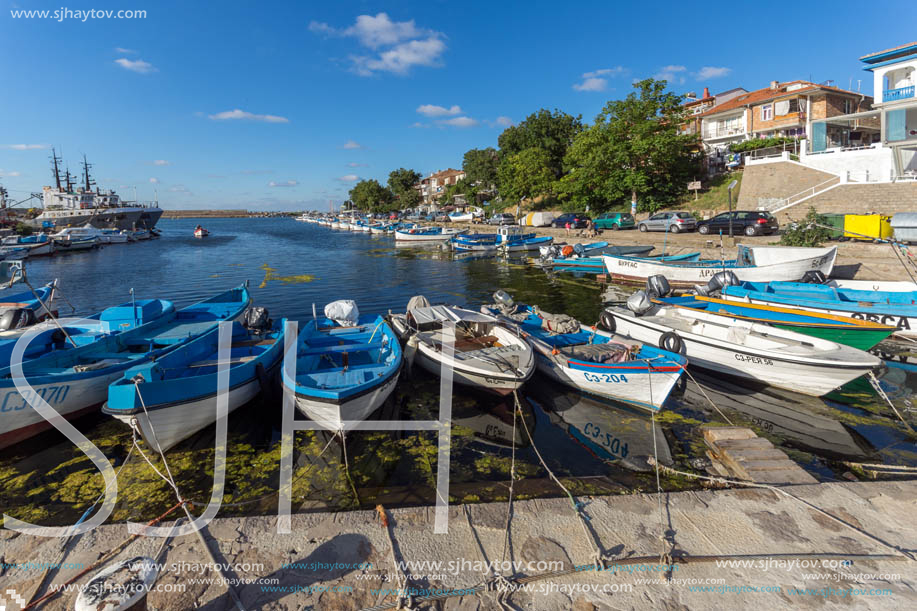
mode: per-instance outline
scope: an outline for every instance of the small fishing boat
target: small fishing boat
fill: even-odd
[[[30,252],[29,248],[9,246],[2,246],[0,249],[0,260],[6,260],[8,261],[17,260],[21,261],[29,257]]]
[[[573,259],[597,256],[601,254],[607,254],[627,256],[640,256],[645,255],[653,250],[654,246],[611,246],[606,240],[592,243],[571,245],[564,243],[558,243],[548,246],[540,247],[539,251],[542,258],[559,259]]]
[[[603,324],[611,330],[643,342],[685,355],[693,365],[721,373],[759,381],[777,387],[812,396],[821,396],[848,382],[872,371],[881,365],[880,359],[861,350],[835,342],[745,320],[720,316],[707,312],[652,303],[644,291],[639,291],[628,299],[627,308],[615,307],[606,309],[602,316]]]
[[[199,225],[195,229],[193,233],[194,237],[201,238],[209,236],[210,232],[206,229]]]
[[[46,285],[37,289],[33,294],[32,290],[11,294],[0,294],[0,335],[0,339],[10,336],[11,332],[26,328],[43,319],[49,311],[53,311],[53,303],[58,280],[54,280]]]
[[[553,237],[548,236],[546,237],[537,237],[517,240],[513,240],[502,243],[499,247],[505,252],[513,252],[533,250],[537,250],[542,247],[547,246],[553,243]]]
[[[325,309],[326,316],[306,323],[298,335],[294,371],[284,365],[282,375],[284,393],[292,394],[297,409],[313,420],[330,429],[341,430],[347,422],[362,421],[383,404],[396,385],[402,365],[402,348],[388,323],[379,315],[360,316],[355,304],[351,301],[329,303]]]
[[[223,363],[219,359],[219,333],[217,327],[157,359],[126,370],[121,378],[108,386],[108,400],[101,411],[129,425],[136,419],[143,437],[155,450],[166,451],[216,421],[217,415],[218,370],[220,365],[228,365],[228,413],[252,400],[267,386],[281,361],[286,318],[272,324],[263,308],[251,308],[243,320],[232,322],[229,359]]]
[[[593,273],[600,273],[604,272],[604,260],[600,257],[581,257],[563,258],[552,260],[549,264],[562,271],[581,271]],[[663,255],[651,257],[639,257],[653,260],[670,261],[690,261],[699,259],[701,253],[695,252],[675,255]]]
[[[137,229],[129,233],[129,238],[134,241],[148,240],[152,238],[152,235],[150,231],[146,229]]]
[[[434,375],[440,375],[444,366],[452,369],[454,383],[501,394],[510,394],[530,378],[535,369],[533,349],[525,340],[508,330],[494,316],[453,306],[437,305],[432,307],[424,297],[419,296],[411,299],[405,314],[392,314],[391,319],[394,330],[406,344],[406,359],[409,364],[416,364]],[[454,328],[454,342],[452,354],[445,354],[444,345],[452,335],[443,329]]]
[[[770,281],[774,280],[791,281],[800,280],[808,272],[818,271],[826,276],[830,274],[836,257],[837,247],[805,249],[801,248],[788,248],[785,254],[781,255],[776,247],[751,247],[738,245],[738,259],[728,260],[705,260],[690,262],[670,262],[607,254],[603,255],[606,270],[613,279],[625,282],[644,282],[651,276],[664,275],[672,287],[689,287],[705,283],[715,274],[722,271],[731,271],[742,281]]]
[[[129,240],[128,232],[118,229],[102,229],[99,236],[103,244],[116,244],[127,243]]]
[[[498,236],[495,234],[472,234],[468,235],[457,235],[453,236],[451,243],[453,249],[458,252],[481,251],[493,251],[497,249],[498,245]]]
[[[45,234],[41,233],[27,236],[8,236],[2,239],[2,246],[0,246],[0,255],[5,254],[13,250],[24,249],[26,253],[26,257],[48,256],[54,254],[54,240]]]
[[[896,331],[895,327],[849,317],[785,307],[764,304],[744,303],[740,301],[730,301],[707,296],[678,297],[660,298],[660,302],[678,308],[688,308],[737,319],[764,324],[839,343],[863,350],[869,350]]]
[[[26,381],[31,387],[31,396],[39,396],[52,409],[65,418],[72,419],[96,409],[106,400],[108,385],[120,378],[128,368],[158,357],[214,328],[221,320],[234,320],[249,307],[251,299],[247,287],[241,286],[175,312],[170,303],[157,300],[140,301],[108,309],[101,313],[100,320],[111,330],[119,330],[96,336],[71,336],[77,346],[66,347],[67,338],[56,329],[44,328],[24,337],[31,339],[26,351],[31,350],[31,342],[47,341],[65,349],[56,349],[16,366],[0,367],[0,449],[52,427],[21,394],[15,383]]]
[[[764,304],[790,307],[839,316],[845,316],[892,326],[896,328],[894,335],[909,338],[917,337],[917,291],[881,291],[840,288],[819,284],[792,282],[743,282],[736,286],[727,286],[722,289],[722,298],[729,301],[739,301],[754,304]]]
[[[58,252],[73,252],[93,249],[99,247],[101,240],[97,237],[90,237],[86,238],[74,238],[54,239],[55,249]]]
[[[434,241],[443,242],[451,240],[453,237],[464,232],[464,230],[453,228],[432,227],[428,228],[415,228],[395,230],[395,240],[407,242],[427,242]]]
[[[637,343],[630,339],[587,327],[569,316],[548,314],[534,306],[515,304],[505,292],[499,291],[494,294],[495,304],[482,307],[482,312],[496,317],[519,333],[534,349],[538,370],[550,378],[583,392],[608,398],[653,411],[660,409],[683,373],[687,360],[682,356]]]

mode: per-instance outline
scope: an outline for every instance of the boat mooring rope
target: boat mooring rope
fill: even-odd
[[[735,426],[733,422],[729,419],[709,397],[703,388],[689,372],[686,365],[680,365],[683,371],[691,380],[714,409],[721,415],[728,424]]]
[[[917,433],[903,417],[897,409],[895,405],[881,387],[878,379],[873,371],[868,372],[868,378],[871,385],[874,388],[881,398],[885,400],[912,435],[917,435]]]

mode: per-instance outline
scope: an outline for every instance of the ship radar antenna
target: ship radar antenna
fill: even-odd
[[[65,171],[66,192],[71,193],[73,192],[73,177],[69,171],[69,167]]]
[[[61,178],[59,169],[59,165],[61,161],[60,157],[56,155],[56,150],[52,147],[52,168],[55,182],[57,190],[60,191],[61,189]]]
[[[84,181],[85,190],[87,193],[92,191],[92,187],[95,183],[90,177],[89,169],[93,166],[88,163],[84,153],[82,162]]]

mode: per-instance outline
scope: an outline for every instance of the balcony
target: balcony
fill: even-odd
[[[882,100],[884,102],[888,102],[912,98],[915,96],[915,88],[914,84],[909,86],[901,87],[894,89],[888,89],[883,91]]]
[[[704,140],[743,135],[745,131],[744,127],[722,126],[717,127],[711,127],[703,130],[703,138]]]

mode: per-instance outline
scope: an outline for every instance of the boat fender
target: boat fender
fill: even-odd
[[[613,314],[609,310],[604,310],[600,316],[600,323],[603,328],[612,334],[616,333],[616,320]]]
[[[824,284],[827,280],[827,279],[823,272],[819,270],[810,270],[806,271],[801,280],[804,283],[820,284]]]
[[[647,277],[646,286],[646,291],[652,298],[668,296],[671,291],[670,286],[665,276],[660,274]]]
[[[20,329],[30,326],[36,322],[34,311],[29,308],[16,308],[5,311],[0,318],[0,331],[4,331],[12,329]]]
[[[410,377],[413,364],[416,355],[419,339],[416,334],[411,334],[405,343],[405,346],[403,352],[403,359],[407,373]]]
[[[660,336],[658,346],[664,350],[682,355],[684,355],[686,350],[684,342],[682,338],[674,332],[670,331],[664,333]]]

